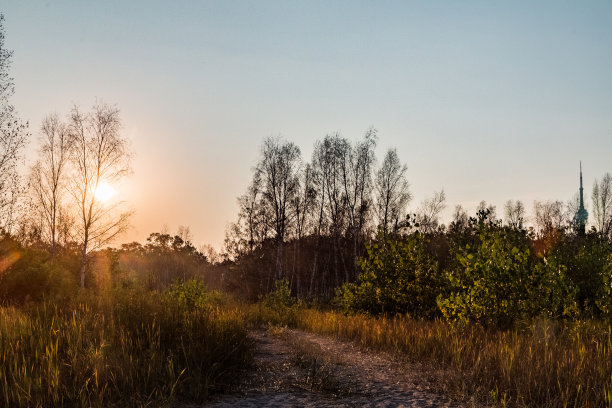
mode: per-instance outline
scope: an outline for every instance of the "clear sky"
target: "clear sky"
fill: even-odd
[[[12,102],[36,135],[43,117],[52,112],[66,114],[75,103],[87,109],[98,99],[121,108],[125,135],[132,140],[134,173],[118,190],[136,211],[132,230],[124,240],[141,240],[166,224],[172,233],[180,225],[190,225],[195,242],[221,246],[227,224],[236,218],[236,197],[245,191],[263,138],[279,134],[300,146],[304,158],[309,160],[314,142],[334,130],[351,139],[359,139],[371,125],[379,130],[378,157],[394,145],[407,166],[415,207],[435,190],[445,188],[449,209],[460,203],[472,211],[483,198],[501,208],[506,199],[522,199],[531,212],[533,200],[570,199],[577,190],[579,159],[583,161],[586,195],[590,197],[593,180],[612,168],[612,1],[277,1],[29,1],[3,0],[0,10],[5,15],[6,47],[14,51],[12,71],[17,90]]]

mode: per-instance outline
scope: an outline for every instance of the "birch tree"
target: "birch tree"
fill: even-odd
[[[60,215],[62,211],[62,202],[66,178],[66,174],[71,145],[71,139],[67,128],[57,115],[50,115],[43,120],[41,127],[39,158],[31,170],[30,177],[30,186],[35,204],[43,222],[41,226],[41,234],[44,240],[50,243],[52,257],[55,255]]]
[[[97,191],[101,186],[111,184],[119,180],[130,172],[130,161],[131,155],[127,140],[120,135],[121,122],[118,109],[105,104],[96,104],[90,113],[82,113],[76,106],[71,112],[69,129],[73,142],[71,154],[71,161],[73,172],[69,189],[74,202],[74,208],[77,213],[76,232],[81,248],[81,266],[80,275],[81,287],[85,287],[85,278],[88,256],[91,252],[107,244],[127,229],[131,211],[121,211],[121,202],[105,202]]]
[[[396,149],[394,148],[388,150],[379,169],[376,174],[376,206],[378,222],[385,235],[393,228],[395,229],[401,219],[404,215],[407,205],[411,199],[408,182],[406,178],[407,166],[401,164]]]

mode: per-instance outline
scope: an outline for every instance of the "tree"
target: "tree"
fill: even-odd
[[[508,200],[505,205],[505,216],[507,225],[513,228],[519,229],[523,228],[523,224],[525,220],[525,208],[521,200],[512,201],[514,200]]]
[[[427,236],[417,233],[399,239],[396,235],[384,237],[381,233],[373,244],[367,245],[367,253],[360,261],[361,272],[356,283],[345,283],[342,287],[337,289],[336,301],[347,311],[362,311],[374,314],[407,314],[417,317],[434,317],[437,313],[436,298],[440,292],[443,282],[436,259],[427,252]]]
[[[362,141],[357,142],[353,147],[349,145],[341,163],[343,194],[343,198],[348,218],[348,224],[350,235],[353,241],[353,255],[354,271],[356,276],[358,270],[357,259],[357,252],[358,244],[362,239],[363,233],[370,214],[371,206],[372,184],[372,170],[375,162],[376,130],[371,127],[366,133]],[[347,275],[346,279],[348,282],[349,278]]]
[[[490,224],[483,226],[476,238],[476,242],[456,249],[457,264],[453,265],[447,273],[448,284],[451,290],[447,297],[442,294],[438,297],[438,305],[442,313],[449,322],[464,324],[471,321],[508,328],[517,318],[529,318],[539,315],[550,317],[557,317],[568,313],[573,306],[573,294],[571,286],[565,277],[565,267],[552,258],[547,259],[531,256],[530,241],[525,231]]]
[[[12,230],[17,199],[21,191],[20,180],[17,166],[22,158],[23,149],[28,139],[27,126],[18,119],[13,105],[10,104],[10,99],[14,93],[14,83],[9,74],[12,52],[5,48],[4,16],[0,13],[0,227],[7,231]]]
[[[59,119],[57,115],[50,115],[44,119],[41,128],[39,159],[31,169],[30,178],[30,185],[35,203],[43,221],[41,232],[42,236],[51,244],[51,255],[55,256],[59,220],[62,209],[63,190],[71,145],[71,139],[67,128]]]
[[[325,210],[327,217],[327,222],[333,245],[333,267],[335,283],[336,287],[340,282],[338,271],[339,267],[338,260],[342,261],[343,268],[345,275],[345,279],[348,280],[348,272],[346,268],[343,255],[340,250],[340,239],[344,231],[346,222],[346,202],[343,189],[343,172],[345,159],[350,149],[350,143],[338,133],[334,133],[325,137],[322,142],[318,143],[315,148],[315,153],[317,158],[316,165],[323,178],[323,191],[326,196],[322,203],[326,201],[326,206]]]
[[[567,219],[565,207],[563,201],[555,201],[540,202],[538,201],[534,201],[535,222],[541,234],[547,234],[553,230],[562,230],[566,225]]]
[[[419,225],[420,230],[424,233],[432,233],[438,228],[440,214],[446,206],[445,202],[446,200],[444,190],[440,190],[439,192],[434,192],[434,194],[431,198],[423,200],[419,209],[416,215],[416,220]]]
[[[74,172],[69,188],[74,201],[74,206],[77,213],[76,233],[81,247],[81,287],[84,287],[88,256],[90,252],[108,243],[127,229],[131,212],[119,212],[120,203],[105,203],[96,193],[102,184],[115,182],[130,173],[130,161],[131,155],[127,140],[120,135],[120,118],[118,109],[105,104],[96,104],[90,113],[84,114],[76,107],[71,111],[69,130],[73,142],[71,154],[71,161]]]
[[[609,237],[612,232],[612,176],[610,173],[606,173],[599,182],[595,180],[592,193],[593,209],[593,213],[595,220],[596,227],[602,237]]]
[[[314,209],[316,197],[316,192],[313,184],[314,180],[313,167],[308,163],[304,168],[299,171],[296,186],[296,193],[293,198],[291,203],[292,209],[293,228],[295,233],[295,237],[298,241],[305,235]]]
[[[459,234],[464,234],[470,227],[470,218],[465,210],[462,205],[456,205],[453,213],[451,222],[449,224],[449,232],[456,235]]]
[[[397,229],[398,222],[403,216],[407,205],[412,198],[409,189],[409,185],[406,179],[407,165],[401,165],[396,148],[388,150],[380,168],[376,174],[376,199],[378,222],[381,227],[385,235],[389,232],[391,228]]]
[[[260,175],[263,186],[262,193],[262,203],[270,215],[269,220],[271,222],[277,244],[277,279],[282,276],[282,250],[290,218],[290,205],[297,192],[298,176],[298,171],[300,164],[300,150],[294,143],[282,141],[277,137],[270,137],[264,141],[261,152],[261,158],[256,170]]]

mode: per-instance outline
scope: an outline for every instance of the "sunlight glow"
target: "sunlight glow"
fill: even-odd
[[[104,203],[109,201],[116,193],[116,190],[111,187],[111,186],[104,182],[100,182],[97,188],[95,193],[95,197]]]

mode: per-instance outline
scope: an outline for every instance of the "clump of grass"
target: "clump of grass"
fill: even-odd
[[[232,373],[250,359],[250,348],[241,311],[211,307],[191,307],[174,301],[165,294],[134,289],[113,292],[111,297],[87,296],[79,298],[73,305],[61,308],[49,303],[39,304],[20,309],[10,307],[0,308],[0,405],[15,407],[77,406],[140,405],[166,402],[177,399],[200,401],[230,378]]]
[[[279,323],[355,342],[366,347],[399,353],[409,360],[432,363],[444,369],[445,375],[439,381],[446,390],[460,397],[478,396],[481,401],[495,406],[534,407],[612,407],[612,329],[608,322],[591,320],[570,322],[536,321],[520,329],[502,330],[473,325],[458,329],[444,322],[417,320],[400,316],[393,318],[375,317],[364,315],[347,315],[332,311],[326,312],[310,309],[301,309]],[[251,313],[263,307],[251,307]]]
[[[334,373],[334,368],[332,362],[328,360],[318,346],[309,342],[294,341],[294,352],[292,360],[295,365],[306,372],[305,382],[309,387],[310,391],[315,391],[336,396],[346,392],[342,387],[340,382]]]

